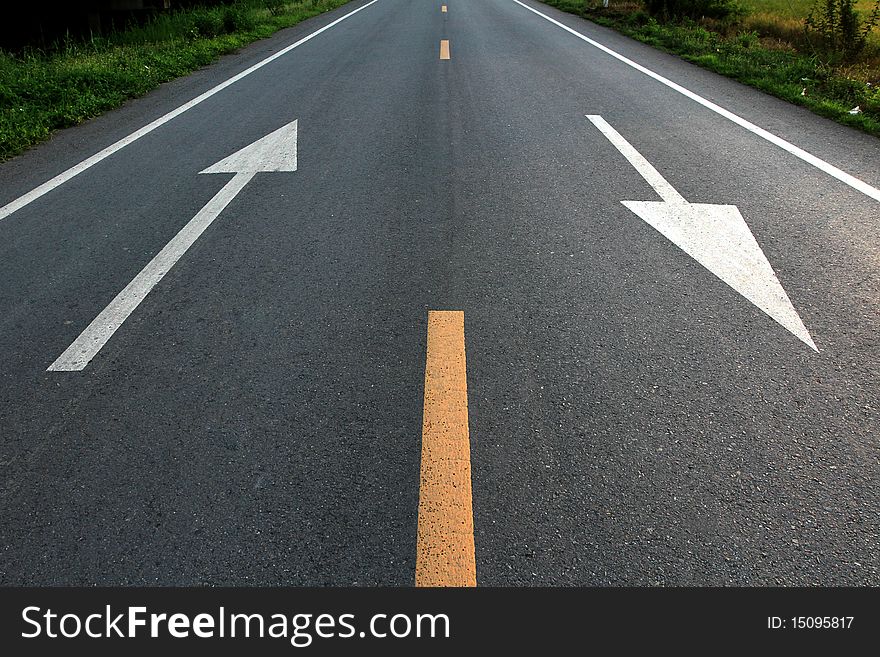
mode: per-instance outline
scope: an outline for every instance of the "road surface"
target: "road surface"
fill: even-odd
[[[409,585],[432,582],[492,585],[880,585],[880,142],[533,0],[353,0],[53,139],[0,167],[0,585]]]

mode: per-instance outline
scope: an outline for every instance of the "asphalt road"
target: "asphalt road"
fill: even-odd
[[[880,201],[510,0],[422,2],[379,0],[175,117],[0,221],[0,584],[412,585],[415,573],[428,310],[464,311],[477,585],[880,585]],[[818,351],[777,322],[620,202],[660,200],[650,184],[586,115],[601,116],[689,203],[736,205]],[[880,142],[531,0],[525,4],[875,188],[880,187]],[[10,203],[58,174],[365,3],[355,0],[164,87],[0,166],[0,204]],[[256,173],[81,371],[46,371],[51,364],[233,175],[198,172],[296,119],[298,170]],[[697,247],[713,240],[711,226],[696,237]],[[440,60],[440,40],[449,40],[450,60]]]

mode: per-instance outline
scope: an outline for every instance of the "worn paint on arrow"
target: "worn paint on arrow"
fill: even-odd
[[[732,205],[700,204],[687,202],[639,152],[599,115],[586,116],[625,157],[664,201],[621,201],[624,205],[728,285],[814,350],[818,349],[737,207]]]
[[[140,272],[111,302],[48,369],[48,371],[79,371],[85,368],[130,315],[251,179],[257,172],[296,171],[297,121],[293,121],[206,169],[200,173],[235,173],[233,177]]]
[[[246,173],[269,172],[293,172],[297,170],[297,149],[298,121],[294,121],[278,129],[207,168],[201,171],[202,174],[213,173]]]

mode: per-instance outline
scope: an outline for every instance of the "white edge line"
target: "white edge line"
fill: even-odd
[[[248,172],[236,174],[177,234],[106,307],[62,354],[48,367],[46,371],[80,371],[84,369],[124,322],[153,289],[255,174]]]
[[[874,200],[880,201],[880,190],[764,129],[733,113],[622,55],[527,5],[519,0],[513,0],[514,2],[611,56],[714,112],[795,156]]]
[[[13,213],[56,188],[140,138],[262,67],[268,64],[357,13],[379,1],[372,1],[337,19],[294,43],[280,50],[175,109],[91,156],[0,208],[0,221]]]

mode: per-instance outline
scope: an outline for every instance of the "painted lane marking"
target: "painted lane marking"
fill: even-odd
[[[449,40],[441,40],[440,45],[440,60],[450,60],[450,55]]]
[[[544,14],[518,0],[513,0],[517,4],[631,67],[641,72],[666,86],[749,131],[761,138],[777,146],[812,166],[831,176],[874,200],[880,201],[880,190],[764,129],[729,111],[626,57]]]
[[[424,403],[415,583],[417,587],[476,586],[476,573],[473,522],[464,325],[464,313],[460,311],[429,311],[424,394]]]
[[[611,126],[601,116],[595,115],[585,115],[624,156],[637,171],[665,202],[671,204],[687,204],[687,202],[661,174],[628,142]]]
[[[372,1],[341,17],[292,44],[282,49],[171,111],[77,164],[18,198],[0,208],[0,220],[1,220],[61,185],[130,144],[192,108],[219,92],[310,40],[379,1]]]
[[[106,307],[65,351],[46,371],[80,371],[84,369],[137,307],[236,196],[258,172],[281,171],[297,171],[297,121],[293,121],[200,172],[205,173],[235,173],[233,177],[177,234]]]
[[[447,13],[447,5],[442,5],[441,8],[441,12],[443,13]]]
[[[625,206],[770,317],[814,350],[818,349],[737,207],[730,205],[691,203],[684,199],[634,147],[599,115],[586,116],[622,154],[663,200],[662,202],[650,201],[621,201]]]
[[[236,174],[141,271],[111,302],[64,352],[49,367],[46,371],[82,371],[154,287],[201,235],[228,204],[250,180],[254,174]]]

